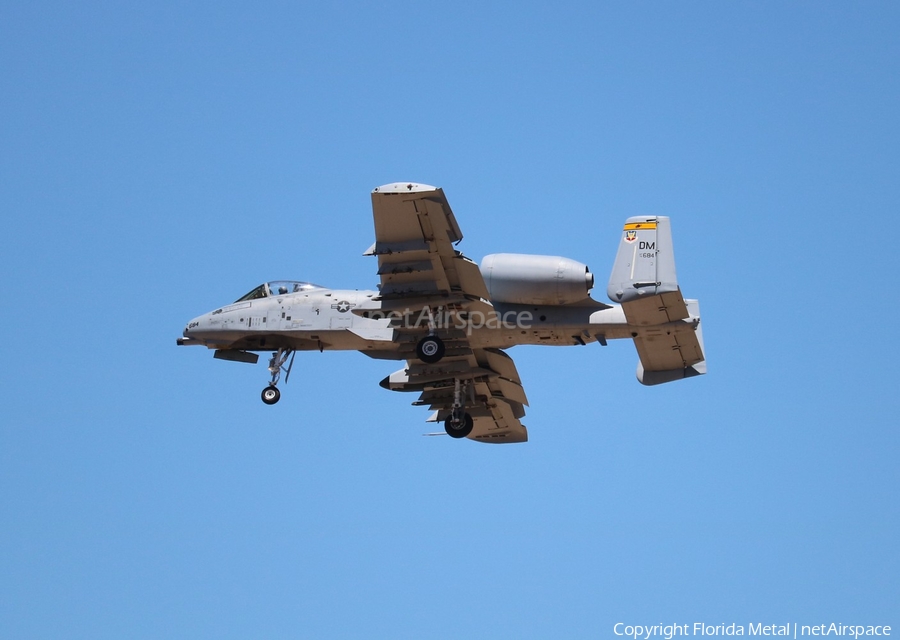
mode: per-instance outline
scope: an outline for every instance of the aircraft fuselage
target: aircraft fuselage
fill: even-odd
[[[403,341],[396,341],[394,333],[421,333],[428,328],[428,316],[398,308],[396,304],[389,308],[382,306],[377,291],[355,290],[318,289],[233,303],[193,319],[184,330],[182,344],[199,344],[223,350],[268,351],[281,347],[296,350],[358,350],[374,357],[402,360]],[[504,304],[485,305],[485,312],[458,313],[451,304],[435,310],[431,317],[433,325],[439,332],[464,331],[471,345],[477,348],[506,348],[520,344],[575,345],[620,338],[630,338],[639,327],[629,327],[621,307],[596,304],[589,306],[568,305],[539,306]]]

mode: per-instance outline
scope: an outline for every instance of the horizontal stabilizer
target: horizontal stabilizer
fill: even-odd
[[[637,378],[642,384],[653,385],[705,374],[706,364],[698,300],[687,300],[686,304],[689,314],[687,319],[655,327],[651,327],[639,330],[633,339],[639,356],[637,371]]]

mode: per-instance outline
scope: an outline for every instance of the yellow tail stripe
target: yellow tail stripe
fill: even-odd
[[[654,222],[645,222],[641,223],[635,223],[625,224],[624,230],[656,229],[658,223]]]

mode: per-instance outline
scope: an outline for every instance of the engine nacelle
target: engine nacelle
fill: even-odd
[[[482,262],[480,268],[492,301],[516,304],[539,305],[562,305],[580,302],[588,298],[595,279],[586,265],[567,258],[552,256],[513,254],[494,254],[485,257]]]

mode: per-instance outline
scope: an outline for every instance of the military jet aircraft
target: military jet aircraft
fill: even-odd
[[[428,421],[441,422],[449,436],[493,443],[526,442],[528,430],[520,423],[527,400],[516,366],[504,350],[519,344],[582,345],[622,338],[632,338],[638,354],[637,380],[648,386],[699,375],[706,372],[698,301],[684,299],[677,282],[669,218],[662,216],[631,217],[626,220],[607,290],[612,306],[589,297],[595,279],[586,265],[564,257],[514,254],[488,255],[479,266],[454,248],[464,238],[442,189],[416,183],[394,183],[372,190],[375,242],[363,255],[376,257],[380,282],[377,290],[334,290],[303,281],[274,281],[261,284],[237,300],[189,321],[177,345],[202,345],[215,350],[214,358],[256,364],[259,352],[269,352],[270,383],[262,392],[262,401],[272,405],[280,400],[279,380],[288,381],[296,351],[356,350],[376,359],[407,361],[404,367],[380,381],[384,389],[420,393],[415,403],[434,410]]]

